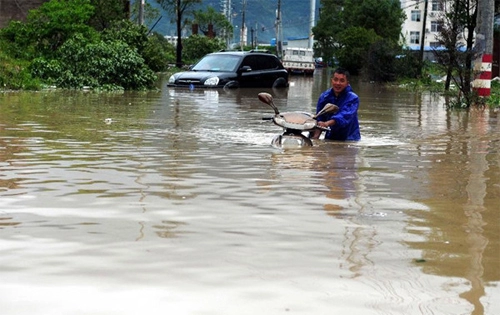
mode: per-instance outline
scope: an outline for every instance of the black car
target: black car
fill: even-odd
[[[168,86],[193,88],[200,87],[211,88],[218,87],[233,88],[244,87],[269,88],[288,87],[288,73],[276,55],[267,52],[251,51],[246,52],[240,51],[225,51],[208,54],[204,57],[188,71],[175,73],[169,79]]]

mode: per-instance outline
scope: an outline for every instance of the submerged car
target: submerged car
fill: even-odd
[[[185,87],[194,88],[198,87],[213,88],[219,87],[224,88],[255,87],[253,88],[273,88],[288,87],[288,73],[276,55],[267,52],[255,51],[222,51],[220,52],[212,53],[205,56],[188,71],[180,72],[173,74],[169,79],[167,85],[173,87]]]

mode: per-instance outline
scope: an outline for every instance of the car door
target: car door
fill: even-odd
[[[288,80],[288,73],[283,67],[279,59],[274,55],[266,55],[265,58],[265,62],[262,63],[264,67],[262,74],[263,79],[269,87],[273,87],[273,83],[274,84],[278,78],[282,78],[286,83]]]
[[[260,58],[259,63],[260,81],[265,85],[262,87],[272,87],[274,83],[278,76],[277,75],[278,60],[275,56],[268,54],[270,55],[261,55]]]
[[[239,69],[239,79],[240,87],[260,87],[261,73],[258,69],[259,69],[259,60],[257,55],[248,55],[244,57],[244,58]]]

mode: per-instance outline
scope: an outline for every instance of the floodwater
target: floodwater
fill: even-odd
[[[378,314],[500,315],[500,113],[490,110],[448,111],[441,97],[386,88],[353,80],[353,87],[362,100],[359,114],[363,139],[357,143],[343,143],[318,140],[313,148],[278,150],[269,143],[282,130],[261,117],[273,114],[271,108],[257,100],[257,93],[266,90],[174,90],[160,84],[157,92],[103,94],[51,91],[0,94],[0,307],[2,315],[101,315],[174,314],[178,315],[333,314],[365,315]],[[271,91],[280,110],[312,111],[320,92],[329,85],[326,73],[318,72],[312,77],[292,77],[292,86],[288,90]]]

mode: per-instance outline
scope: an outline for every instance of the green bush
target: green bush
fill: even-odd
[[[419,53],[414,51],[408,50],[402,50],[400,54],[397,57],[395,61],[395,70],[398,74],[398,78],[416,78],[420,76],[420,70],[421,64],[420,60]]]
[[[38,58],[34,60],[31,66],[31,73],[47,82],[63,88],[81,88],[85,86],[93,88],[98,88],[103,86],[127,89],[144,89],[153,87],[156,78],[152,70],[145,65],[144,60],[135,49],[131,49],[127,44],[121,41],[102,41],[90,42],[78,34],[64,43],[58,51],[57,58],[53,59]]]
[[[34,87],[41,82],[63,88],[81,88],[86,85],[92,88],[135,89],[153,88],[156,80],[154,71],[163,71],[168,67],[168,63],[175,60],[174,48],[158,35],[148,36],[146,27],[135,24],[128,20],[110,19],[108,28],[100,32],[91,27],[89,20],[96,11],[90,0],[50,0],[35,10],[29,12],[26,23],[14,21],[0,31],[0,80],[1,88],[23,88]]]
[[[490,107],[495,108],[500,108],[500,82],[496,80],[492,80],[491,85],[491,94],[489,98],[487,99],[487,103]]]
[[[0,52],[0,90],[4,90],[8,89],[17,90],[21,89],[30,90],[36,90],[40,89],[41,85],[41,81],[32,77],[27,69],[27,62],[13,59]]]
[[[14,20],[0,31],[0,36],[2,40],[9,44],[7,51],[12,57],[30,60],[37,57],[44,56],[52,56],[63,43],[75,34],[81,34],[89,38],[98,34],[93,28],[86,24],[93,13],[94,7],[90,4],[89,0],[52,0],[43,4],[37,9],[29,11],[25,24]]]
[[[103,40],[107,41],[118,40],[125,42],[131,47],[135,48],[142,56],[146,65],[151,69],[156,72],[164,71],[168,68],[168,64],[175,62],[175,49],[162,35],[155,33],[149,36],[147,33],[148,31],[146,27],[136,24],[128,20],[121,20],[113,23],[111,27],[103,31],[102,36]]]
[[[148,31],[145,26],[136,24],[131,21],[127,20],[120,20],[118,21],[114,21],[110,27],[104,30],[101,34],[102,40],[107,41],[121,41],[125,43],[130,47],[135,48],[141,54],[145,47],[148,40],[147,31]]]
[[[210,53],[222,50],[226,47],[225,43],[220,39],[216,38],[212,39],[208,37],[204,36],[196,35],[191,35],[191,36],[183,40],[183,58],[185,64],[191,64],[197,61],[207,54]]]
[[[26,24],[19,21],[11,21],[8,25],[0,30],[0,50],[9,56],[13,58],[25,60],[30,60],[35,54],[35,47],[32,43],[32,41],[28,35],[30,31]]]
[[[173,64],[176,60],[175,47],[171,44],[160,34],[156,33],[148,37],[148,40],[141,55],[145,58],[145,62],[149,67],[151,69],[156,72],[162,72],[168,70],[169,64]]]

